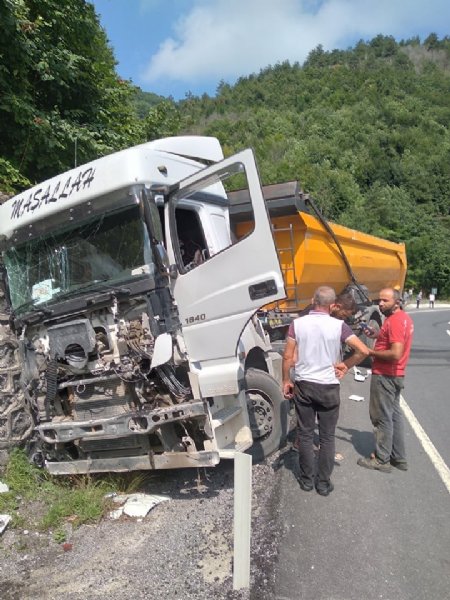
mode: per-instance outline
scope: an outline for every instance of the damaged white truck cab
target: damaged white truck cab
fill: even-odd
[[[11,307],[11,324],[17,336],[22,371],[19,384],[25,399],[24,410],[35,425],[28,447],[33,460],[55,474],[208,466],[252,446],[251,451],[258,460],[277,449],[286,435],[288,408],[280,389],[281,357],[272,351],[267,337],[254,314],[261,306],[286,295],[252,150],[247,150],[224,160],[219,141],[210,137],[178,137],[151,142],[101,158],[37,185],[0,206],[0,237],[4,268],[4,280]],[[232,233],[227,195],[228,177],[240,187],[246,178],[251,198],[254,221],[253,231],[237,241]]]

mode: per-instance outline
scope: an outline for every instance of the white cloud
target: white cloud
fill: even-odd
[[[442,30],[450,20],[450,4],[445,0],[195,0],[190,10],[173,25],[174,36],[166,39],[151,58],[142,79],[150,83],[161,81],[197,82],[224,79],[228,81],[285,60],[303,62],[310,51],[321,43],[325,49],[345,48],[359,39],[370,39],[378,34],[391,35],[398,39],[435,32],[442,36],[446,34]]]

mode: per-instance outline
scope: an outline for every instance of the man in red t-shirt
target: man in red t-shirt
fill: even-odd
[[[404,376],[411,349],[414,328],[412,319],[401,308],[401,299],[399,291],[391,288],[387,288],[380,291],[379,298],[379,306],[380,310],[386,318],[378,334],[367,334],[371,337],[377,338],[374,349],[369,352],[373,358],[369,412],[371,421],[374,427],[375,443],[375,451],[370,457],[361,458],[357,461],[360,466],[385,472],[391,472],[391,464],[401,470],[407,470],[404,441],[403,422],[400,406],[400,395],[404,385]]]

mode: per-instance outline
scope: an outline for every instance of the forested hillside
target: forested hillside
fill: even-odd
[[[409,267],[408,284],[416,289],[437,287],[440,295],[450,295],[450,39],[430,34],[426,40],[414,39],[398,43],[393,38],[380,36],[344,51],[325,52],[320,46],[312,51],[303,65],[284,63],[263,69],[260,73],[239,79],[235,85],[220,84],[215,97],[190,95],[179,103],[143,92],[117,75],[114,56],[92,6],[83,0],[0,0],[2,35],[0,39],[0,190],[11,193],[80,163],[127,146],[166,135],[203,134],[218,136],[227,155],[251,145],[255,149],[263,183],[300,179],[303,188],[312,194],[329,219],[367,232],[407,244]]]
[[[261,73],[240,79],[234,87],[221,83],[216,98],[191,98],[179,103],[186,130],[218,136],[229,154],[249,145],[255,149],[264,184],[299,178],[303,188],[312,194],[329,218],[340,223],[392,240],[406,242],[409,262],[409,282],[414,288],[435,286],[442,292],[450,293],[450,39],[439,41],[433,34],[421,45],[417,39],[398,44],[391,38],[380,36],[367,43],[361,42],[348,51],[325,52],[320,47],[311,52],[304,65],[285,63],[264,69]]]

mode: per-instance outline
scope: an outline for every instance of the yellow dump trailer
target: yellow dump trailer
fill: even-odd
[[[357,291],[363,289],[364,302],[375,301],[381,287],[393,287],[403,290],[407,267],[405,245],[392,242],[335,224],[328,224],[317,211],[317,216],[308,214],[317,210],[313,202],[301,192],[297,181],[263,187],[263,191],[273,228],[274,238],[283,272],[288,298],[276,305],[281,311],[292,312],[304,308],[310,303],[314,290],[320,285],[331,285],[338,293],[352,283]],[[244,190],[230,193],[232,225],[235,235],[239,238],[245,235],[252,227]]]
[[[294,221],[291,216],[281,217],[274,217],[272,221],[274,237],[284,275],[288,299],[280,304],[281,309],[290,310],[304,307],[309,304],[315,289],[322,284],[332,285],[338,292],[352,282],[347,267],[335,242],[317,218],[304,212],[298,212]],[[345,254],[357,281],[366,286],[369,298],[375,299],[381,287],[392,287],[403,288],[406,271],[406,258],[404,244],[397,244],[331,223],[331,227]]]

